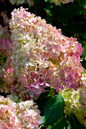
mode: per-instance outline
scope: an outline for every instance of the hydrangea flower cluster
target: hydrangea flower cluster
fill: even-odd
[[[1,60],[0,65],[4,65],[4,58],[6,58],[10,56],[11,56],[12,48],[12,43],[11,39],[10,34],[7,28],[3,28],[0,24],[0,58]]]
[[[73,0],[50,0],[56,5],[60,5],[61,3],[66,4],[70,2],[73,2]]]
[[[20,123],[17,117],[15,111],[16,113],[16,103],[12,102],[9,98],[5,98],[1,96],[0,99],[0,128],[3,129],[15,129],[13,128],[18,129],[20,129],[19,124],[20,126]]]
[[[32,100],[18,103],[13,102],[9,97],[7,98],[5,98],[1,96],[0,99],[0,129],[36,129],[40,128],[38,126],[42,123],[41,116],[38,114],[40,113],[38,109],[37,110],[38,106],[36,104],[35,106]]]
[[[0,89],[1,91],[7,93],[9,90],[9,86],[8,86],[12,81],[13,70],[11,66],[11,61],[12,63],[11,59],[12,51],[12,43],[10,33],[8,29],[4,27],[4,29],[0,24],[0,81],[1,81],[2,78],[3,82],[3,83],[0,82]],[[8,82],[10,83],[7,83]]]
[[[64,99],[65,103],[65,113],[68,114],[72,113],[76,113],[76,111],[80,105],[79,101],[80,93],[80,89],[79,89],[76,91],[72,89],[68,88],[63,89],[65,90],[60,91],[61,94]]]
[[[27,3],[30,5],[28,6],[33,6],[34,5],[34,1],[32,0],[9,0],[9,1],[12,5],[16,4],[17,5]]]
[[[1,92],[8,93],[10,92],[10,86],[13,84],[14,80],[14,76],[13,78],[14,72],[13,68],[9,67],[8,68],[8,64],[6,67],[2,68],[1,79],[2,79],[2,83],[0,84],[0,88]],[[7,63],[8,63],[8,62],[7,61]]]
[[[80,56],[82,53],[82,49],[83,51],[81,44],[75,39],[77,38],[69,38],[63,35],[62,34],[60,29],[57,29],[51,25],[46,23],[46,21],[41,19],[41,17],[37,17],[24,9],[25,8],[21,8],[19,9],[15,9],[12,13],[12,18],[10,22],[10,26],[12,33],[13,48],[12,53],[12,67],[14,70],[14,77],[16,78],[17,82],[15,82],[16,85],[11,87],[11,92],[22,93],[24,93],[28,96],[28,93],[31,98],[38,97],[43,91],[44,93],[44,88],[48,87],[49,86],[53,86],[56,90],[57,92],[65,86],[76,90],[80,85],[80,77],[81,79],[83,69],[80,62]]]
[[[86,85],[83,85],[83,87],[77,89],[79,90],[76,91],[72,89],[64,89],[64,90],[60,92],[63,98],[64,98],[65,106],[65,110],[64,110],[67,115],[73,113],[76,117],[81,123],[82,124],[86,127]],[[84,77],[85,76],[86,79],[86,75],[84,75],[83,74],[83,79]],[[84,81],[82,80],[83,83],[81,84],[84,84]]]

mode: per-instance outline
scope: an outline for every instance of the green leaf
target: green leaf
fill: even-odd
[[[51,11],[45,8],[44,9],[46,12],[48,16],[52,16],[52,15]]]
[[[46,122],[46,125],[50,125],[53,124],[61,118],[63,117],[64,109],[64,100],[60,94],[56,95],[50,98],[45,105],[44,114]]]
[[[63,129],[65,125],[65,118],[63,117],[62,119],[57,121],[51,128],[52,129]]]
[[[70,120],[71,124],[71,129],[86,129],[77,119],[72,113],[71,115],[71,122]]]
[[[47,95],[50,93],[49,92],[45,92],[41,94],[36,101],[37,105],[38,105],[39,109],[41,112],[41,116],[45,114],[44,113],[45,104],[48,100],[48,99],[52,97]]]

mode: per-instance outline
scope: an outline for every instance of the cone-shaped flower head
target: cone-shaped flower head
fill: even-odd
[[[63,35],[62,34],[60,29],[57,29],[51,25],[46,23],[46,21],[41,19],[41,17],[37,17],[24,9],[25,8],[21,8],[19,9],[15,9],[12,13],[12,18],[10,22],[10,26],[12,34],[13,47],[12,56],[12,66],[14,70],[14,75],[18,82],[16,90],[19,86],[19,92],[21,93],[25,91],[25,92],[29,92],[30,97],[39,96],[40,92],[41,94],[47,86],[52,86],[56,89],[57,93],[60,89],[63,89],[63,85],[64,86],[76,89],[79,87],[79,83],[82,73],[83,69],[80,62],[80,55],[82,54],[82,50],[83,50],[80,43],[74,38],[69,38]]]

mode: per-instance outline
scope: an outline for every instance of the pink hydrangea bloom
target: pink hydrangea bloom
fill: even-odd
[[[12,48],[12,43],[11,39],[10,34],[7,28],[3,28],[0,24],[0,56],[1,54],[5,56],[7,56],[5,57],[11,56]]]
[[[34,104],[32,100],[29,101],[24,102],[20,102],[17,107],[17,112],[20,123],[23,128],[28,129],[38,129],[38,124],[39,126],[42,122],[40,114],[39,116],[40,112],[37,108],[39,107],[37,105],[33,106]]]
[[[15,111],[16,113],[16,103],[15,103],[8,98],[5,98],[1,96],[0,99],[0,129],[22,129],[19,127],[20,123],[17,117]]]
[[[34,102],[32,100],[18,103],[16,103],[11,100],[9,99],[11,98],[5,98],[1,96],[0,99],[0,129],[36,129],[40,128],[38,127],[42,122],[39,110],[37,108],[39,107],[36,105],[34,105]]]
[[[0,87],[1,91],[7,93],[9,90],[9,86],[7,85],[11,84],[12,80],[13,69],[12,69],[11,65],[11,61],[12,47],[12,43],[10,33],[7,28],[4,27],[4,29],[0,24],[0,79],[1,77],[4,82],[2,83],[0,83]],[[10,83],[7,83],[8,82]]]
[[[31,98],[33,98],[39,96],[44,90],[47,86],[53,86],[56,90],[57,92],[65,86],[76,90],[80,85],[80,77],[81,79],[83,69],[80,62],[80,54],[81,56],[83,50],[81,44],[74,38],[73,37],[69,38],[63,35],[62,34],[60,29],[57,29],[51,25],[46,23],[46,21],[41,19],[41,17],[37,17],[24,9],[25,8],[21,8],[19,9],[15,9],[12,13],[12,18],[10,22],[10,26],[12,33],[13,48],[12,55],[12,66],[14,70],[14,76],[17,80],[18,84],[17,82],[14,91],[14,86],[11,88],[13,88],[12,92],[16,92],[17,93],[21,91],[21,94],[26,93],[26,96],[28,96],[28,93]]]
[[[4,83],[0,83],[0,86],[1,92],[8,93],[10,92],[10,88],[12,84],[13,86],[14,80],[15,80],[13,74],[14,76],[14,71],[12,67],[12,60],[10,56],[9,55],[9,59],[8,57],[5,65],[3,65],[3,68],[2,66],[0,70],[1,70],[0,76],[3,82]]]

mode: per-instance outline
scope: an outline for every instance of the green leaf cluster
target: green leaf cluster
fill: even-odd
[[[60,94],[49,95],[49,92],[46,92],[44,93],[38,98],[37,103],[39,106],[40,111],[42,112],[42,116],[43,124],[41,125],[41,129],[86,129],[77,119],[73,114],[68,115],[64,114],[64,109],[65,103],[64,105],[64,100]],[[41,109],[40,107],[41,105]]]

